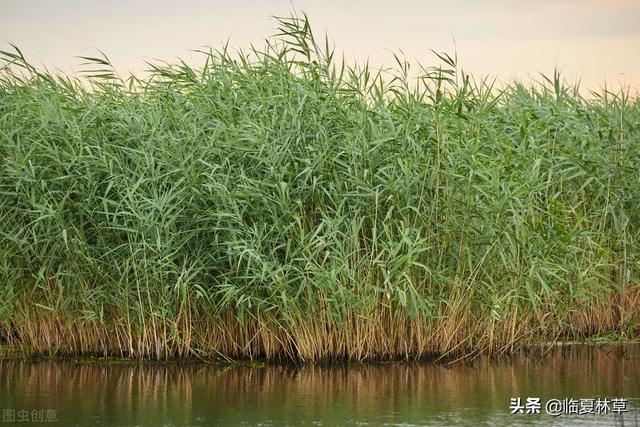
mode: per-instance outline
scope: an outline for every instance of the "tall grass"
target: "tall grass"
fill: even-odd
[[[153,63],[148,77],[119,78],[106,58],[84,58],[90,65],[84,78],[55,74],[32,67],[18,49],[2,51],[0,91],[0,329],[5,338],[34,351],[162,358],[178,356],[277,357],[310,360],[329,358],[366,359],[507,352],[529,343],[610,333],[633,339],[639,330],[640,101],[625,92],[602,91],[585,97],[556,74],[531,87],[515,82],[499,90],[458,70],[454,57],[438,53],[439,67],[417,67],[397,56],[397,68],[383,71],[337,61],[329,42],[316,40],[305,17],[278,18],[279,33],[262,48],[234,54],[226,47],[204,53],[204,66]]]

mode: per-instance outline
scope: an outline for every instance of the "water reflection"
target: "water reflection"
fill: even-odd
[[[114,365],[43,361],[31,363],[10,360],[0,361],[0,407],[4,410],[55,409],[59,425],[298,425],[371,425],[532,424],[583,425],[588,423],[630,425],[640,425],[640,414],[634,408],[638,404],[630,400],[630,411],[625,417],[589,415],[579,417],[535,415],[510,415],[509,402],[511,397],[540,397],[544,401],[555,398],[640,397],[640,345],[622,347],[598,347],[576,346],[559,349],[545,355],[539,352],[518,355],[499,361],[479,360],[473,363],[448,366],[428,364],[402,364],[327,366],[222,367],[203,364],[136,364]]]

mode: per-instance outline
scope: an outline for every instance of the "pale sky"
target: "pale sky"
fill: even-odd
[[[307,0],[220,1],[188,0],[170,2],[161,0],[57,0],[0,0],[0,49],[7,50],[9,42],[17,44],[34,64],[67,71],[79,70],[77,55],[93,55],[96,47],[105,52],[122,74],[144,70],[149,59],[172,60],[178,56],[192,62],[196,56],[190,51],[209,45],[218,48],[229,37],[231,47],[246,47],[251,43],[261,46],[265,37],[275,33],[275,24],[270,15],[288,15],[292,8],[308,13],[316,33],[327,33],[339,52],[344,52],[346,59],[368,60],[376,66],[391,65],[394,61],[391,52],[402,50],[409,59],[415,59],[426,65],[436,65],[436,59],[429,49],[453,53],[455,44],[461,68],[477,76],[490,75],[505,81],[515,78],[525,81],[541,73],[552,74],[555,66],[561,69],[568,80],[581,79],[583,87],[598,89],[604,82],[613,87],[629,84],[636,89],[640,88],[640,0],[549,0],[427,1],[407,0],[385,1],[373,0],[329,1]]]

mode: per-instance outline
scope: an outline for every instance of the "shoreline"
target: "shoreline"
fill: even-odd
[[[569,341],[547,342],[527,345],[512,352],[498,355],[486,354],[479,354],[470,360],[465,358],[457,360],[453,357],[443,360],[436,356],[431,357],[413,358],[382,359],[378,360],[372,359],[357,361],[345,359],[335,359],[312,361],[301,361],[282,359],[272,359],[258,358],[254,360],[244,359],[207,359],[194,356],[189,356],[181,358],[171,358],[163,360],[108,357],[63,354],[59,355],[31,354],[19,349],[12,349],[12,344],[0,343],[0,362],[7,361],[17,361],[29,363],[48,362],[57,362],[81,365],[127,366],[134,365],[159,366],[181,366],[208,365],[221,368],[236,367],[245,367],[258,368],[296,366],[301,368],[307,366],[329,367],[404,365],[462,366],[475,364],[479,360],[495,363],[507,361],[519,356],[533,357],[537,360],[542,360],[555,352],[567,350],[591,348],[599,350],[612,350],[620,349],[624,351],[630,347],[640,347],[640,339],[596,342],[589,339],[582,341],[573,340]]]

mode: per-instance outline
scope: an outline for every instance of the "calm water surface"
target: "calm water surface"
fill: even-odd
[[[11,360],[0,361],[0,407],[2,411],[2,425],[121,426],[298,425],[392,425],[415,426],[480,425],[640,425],[640,344],[621,347],[569,346],[544,355],[538,353],[520,354],[498,361],[481,360],[466,365],[404,364],[358,365],[323,367],[314,366],[224,367],[202,364],[124,364],[114,365],[49,361],[27,362]],[[627,398],[629,412],[623,415],[551,416],[544,414],[545,402],[551,399],[590,399]],[[511,397],[540,397],[542,402],[542,415],[512,415],[509,410]]]

